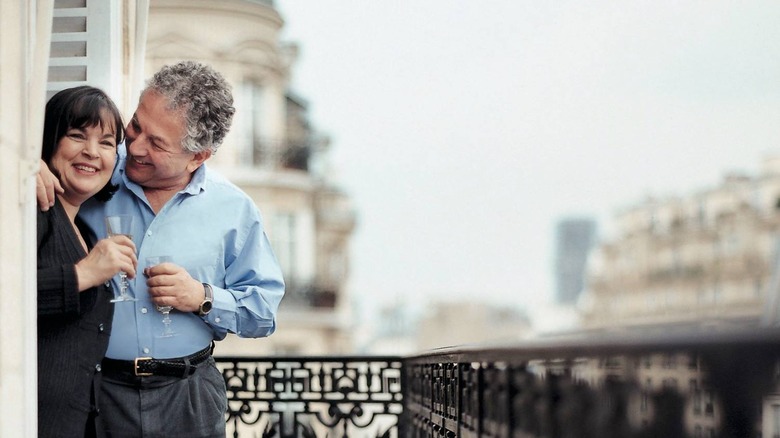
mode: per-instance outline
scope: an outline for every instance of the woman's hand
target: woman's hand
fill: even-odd
[[[36,197],[41,211],[47,211],[55,202],[55,197],[57,193],[63,193],[64,190],[56,176],[51,172],[49,168],[43,160],[40,160],[40,169],[36,177]]]
[[[85,258],[76,264],[76,269],[79,291],[83,291],[106,282],[119,272],[122,271],[126,273],[128,278],[134,278],[136,273],[137,265],[136,248],[132,240],[125,236],[118,235],[103,239],[98,242]]]

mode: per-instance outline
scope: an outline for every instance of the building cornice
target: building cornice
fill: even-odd
[[[267,4],[259,2],[243,0],[156,0],[151,2],[150,9],[154,13],[159,13],[182,14],[182,13],[195,14],[202,16],[211,16],[214,14],[235,15],[257,23],[257,20],[265,21],[269,24],[280,29],[284,22],[276,9]]]

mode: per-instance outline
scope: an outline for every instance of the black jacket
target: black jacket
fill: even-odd
[[[39,437],[60,436],[83,437],[90,414],[95,411],[93,379],[99,371],[99,365],[107,349],[113,313],[112,295],[109,287],[102,286],[79,293],[74,265],[86,255],[59,201],[49,211],[37,213],[37,254],[38,376],[38,419]],[[90,247],[95,235],[84,224],[77,220],[80,232]]]

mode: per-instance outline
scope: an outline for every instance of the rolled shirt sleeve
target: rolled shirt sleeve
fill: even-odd
[[[268,239],[259,222],[254,222],[250,228],[245,241],[236,248],[238,251],[230,264],[226,269],[224,286],[210,284],[214,291],[214,305],[212,311],[205,317],[219,339],[224,338],[228,331],[242,337],[263,337],[271,335],[276,329],[276,313],[284,293],[284,283],[282,273],[272,251]]]

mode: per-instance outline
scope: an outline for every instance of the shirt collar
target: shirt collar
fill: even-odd
[[[192,178],[188,185],[181,191],[192,195],[196,195],[202,191],[205,191],[206,173],[207,172],[205,163],[203,163],[193,174]]]

